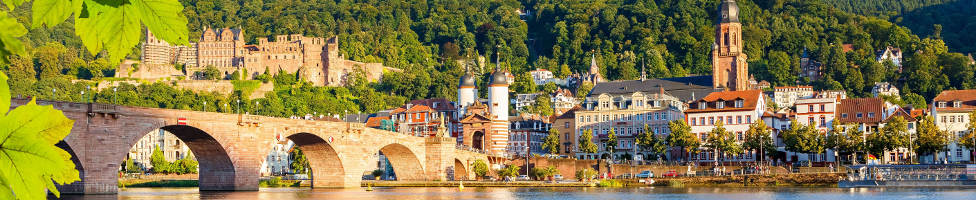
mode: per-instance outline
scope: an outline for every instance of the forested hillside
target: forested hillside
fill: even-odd
[[[455,98],[456,83],[464,68],[457,61],[472,61],[483,55],[489,63],[474,70],[485,73],[491,70],[496,52],[500,54],[501,65],[516,75],[516,82],[512,87],[514,94],[537,90],[526,72],[535,68],[549,69],[560,77],[587,69],[591,56],[595,56],[604,76],[612,80],[636,79],[644,68],[652,78],[711,73],[711,50],[714,39],[714,28],[719,0],[437,0],[419,1],[397,0],[261,0],[182,0],[189,23],[192,41],[206,27],[238,27],[244,29],[248,41],[253,44],[257,38],[278,34],[303,34],[311,36],[339,36],[341,53],[357,61],[378,62],[406,70],[402,73],[385,74],[383,83],[361,83],[345,88],[318,89],[289,81],[275,97],[292,114],[300,111],[329,112],[354,107],[367,112],[399,105],[408,99]],[[746,52],[749,56],[750,71],[757,79],[770,81],[774,85],[812,84],[818,89],[847,89],[852,96],[867,96],[874,82],[886,81],[895,82],[904,94],[919,94],[929,99],[944,89],[974,88],[973,67],[963,55],[949,49],[941,38],[949,34],[921,34],[883,19],[849,13],[818,0],[738,0]],[[31,31],[32,55],[2,69],[33,69],[17,76],[33,78],[12,84],[12,89],[27,94],[43,95],[51,86],[37,86],[50,77],[89,79],[112,75],[111,66],[83,53],[70,28],[57,28]],[[813,59],[823,63],[824,80],[812,82],[799,78],[799,60],[805,48]],[[327,94],[335,94],[335,103],[354,102],[354,106],[312,109],[301,106],[312,97],[291,98],[293,94]],[[905,66],[901,72],[890,63],[881,64],[875,61],[876,51],[888,46],[900,47],[905,53]],[[954,15],[932,12],[930,19],[943,19]],[[29,13],[15,13],[22,22],[29,22]],[[852,44],[853,51],[843,52],[842,44]],[[295,90],[319,92],[300,93]],[[966,23],[976,20],[959,20]]]
[[[917,34],[923,36],[934,36],[944,40],[951,51],[967,53],[976,53],[976,34],[972,34],[976,29],[976,1],[968,0],[901,0],[897,1],[887,0],[824,0],[825,2],[842,10],[854,13],[872,16],[877,16],[907,27]]]

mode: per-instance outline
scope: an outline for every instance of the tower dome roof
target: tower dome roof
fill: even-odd
[[[499,84],[503,84],[508,85],[509,81],[507,76],[504,71],[497,69],[491,74],[491,76],[489,81],[489,85]]]
[[[720,6],[719,18],[719,22],[722,23],[739,22],[738,15],[739,10],[735,1],[736,0],[722,0],[722,2]]]
[[[459,87],[476,87],[476,80],[474,75],[470,73],[465,73],[464,75],[460,77],[460,80]]]

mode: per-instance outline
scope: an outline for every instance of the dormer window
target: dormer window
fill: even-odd
[[[722,100],[720,100],[716,102],[716,108],[719,109],[723,109],[725,105],[725,102]]]
[[[702,109],[703,110],[707,108],[707,102],[699,102],[698,105],[699,109]]]
[[[958,100],[957,100],[953,102],[953,107],[956,108],[961,108],[962,102]]]
[[[736,100],[735,103],[735,107],[738,108],[742,108],[744,105],[744,100],[738,99],[740,100]]]
[[[947,104],[946,102],[942,101],[941,100],[938,104],[938,107],[941,108],[945,108]]]

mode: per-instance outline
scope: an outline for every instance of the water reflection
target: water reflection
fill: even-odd
[[[123,190],[117,195],[90,195],[78,196],[66,195],[63,199],[240,199],[282,200],[303,199],[392,199],[397,200],[420,199],[541,199],[563,200],[572,199],[704,199],[755,200],[778,199],[815,200],[828,200],[832,199],[849,200],[931,199],[935,200],[976,199],[976,191],[969,188],[893,188],[883,189],[873,188],[869,189],[813,188],[738,188],[722,187],[656,188],[652,187],[640,188],[466,188],[462,191],[456,188],[444,187],[442,188],[375,188],[375,191],[367,192],[360,188],[344,189],[273,188],[263,188],[258,191],[222,192],[199,191],[195,188],[132,188]]]

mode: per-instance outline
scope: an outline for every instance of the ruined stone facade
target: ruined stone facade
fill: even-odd
[[[267,38],[258,38],[258,44],[246,44],[244,30],[227,28],[219,29],[206,28],[201,36],[199,42],[184,46],[173,46],[154,37],[151,32],[147,32],[147,38],[142,47],[142,64],[160,67],[166,67],[173,64],[181,64],[186,66],[185,72],[186,76],[192,76],[210,66],[214,66],[225,76],[237,71],[245,72],[243,79],[248,79],[267,72],[273,75],[281,72],[296,73],[304,80],[323,86],[343,86],[353,72],[362,72],[364,77],[370,81],[378,81],[385,70],[397,71],[398,69],[385,67],[380,63],[368,63],[346,60],[339,50],[338,38],[307,37],[297,34],[274,36],[273,42]]]

